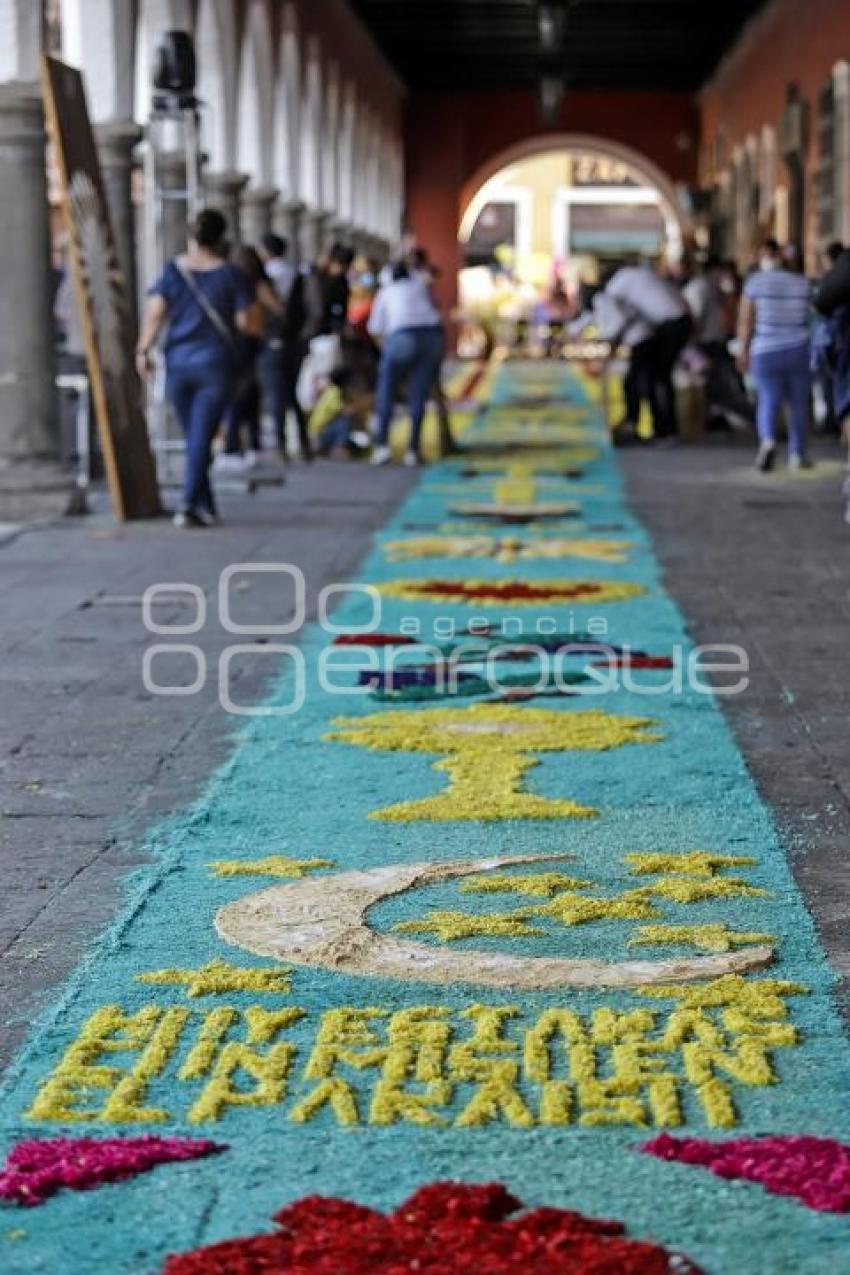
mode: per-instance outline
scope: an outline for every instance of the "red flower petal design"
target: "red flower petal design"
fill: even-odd
[[[333,645],[344,646],[372,646],[376,647],[385,646],[408,645],[415,644],[415,639],[399,634],[372,632],[364,632],[362,633],[345,633],[337,635],[334,639]]]
[[[668,656],[653,656],[636,653],[619,655],[611,662],[604,660],[594,663],[593,667],[602,668],[614,667],[619,668],[646,669],[673,669],[673,659]]]
[[[519,581],[492,581],[471,583],[458,580],[429,579],[421,581],[410,581],[407,587],[411,594],[415,593],[425,598],[444,598],[448,601],[455,599],[462,601],[493,597],[506,601],[551,601],[589,598],[601,591],[602,586],[591,581],[568,584],[538,584]]]
[[[515,1217],[522,1204],[500,1184],[467,1185],[436,1183],[422,1187],[391,1215],[341,1200],[311,1197],[284,1207],[275,1217],[280,1229],[274,1234],[233,1240],[167,1258],[163,1275],[410,1275],[562,1275],[701,1275],[692,1262],[657,1245],[624,1238],[622,1224],[556,1208],[540,1208]]]

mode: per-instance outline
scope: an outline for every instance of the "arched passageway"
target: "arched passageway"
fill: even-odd
[[[663,93],[599,94],[577,90],[568,93],[560,118],[552,128],[543,127],[533,94],[511,93],[438,94],[428,99],[427,108],[415,100],[409,109],[407,131],[407,207],[409,224],[443,267],[442,300],[449,308],[457,303],[456,280],[461,261],[458,231],[463,214],[479,188],[504,166],[556,149],[573,146],[589,148],[615,162],[625,162],[641,173],[643,182],[662,193],[662,206],[681,221],[679,191],[691,191],[697,184],[699,121],[694,104],[683,96]]]
[[[555,134],[545,134],[516,143],[498,152],[478,167],[462,188],[460,198],[461,212],[459,238],[464,241],[464,229],[468,224],[471,210],[481,205],[482,195],[492,180],[505,170],[520,163],[544,156],[564,154],[589,161],[595,166],[586,171],[577,184],[590,185],[597,179],[598,184],[611,186],[631,184],[649,188],[656,192],[664,223],[666,241],[672,250],[680,247],[687,225],[676,183],[660,166],[644,153],[630,146],[595,134],[566,132]]]
[[[461,315],[496,326],[499,320],[524,321],[555,307],[562,316],[580,308],[587,291],[633,254],[675,261],[680,257],[689,228],[676,187],[660,167],[634,149],[590,134],[565,133],[532,138],[499,152],[478,169],[461,191],[458,231],[459,253],[458,297]]]

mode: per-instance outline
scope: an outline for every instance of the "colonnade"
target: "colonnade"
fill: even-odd
[[[271,228],[287,237],[293,258],[311,259],[329,236],[344,238],[358,250],[383,256],[400,233],[403,201],[401,87],[344,0],[55,0],[61,31],[61,56],[83,74],[121,261],[131,296],[135,302],[145,231],[140,218],[138,153],[152,105],[151,64],[163,32],[180,29],[193,35],[197,61],[204,196],[226,214],[233,238],[253,242]],[[0,233],[0,467],[52,457],[56,449],[48,219],[43,112],[38,82],[38,57],[44,38],[42,6],[32,0],[0,0],[0,184],[16,196],[3,200]],[[161,179],[175,189],[186,185],[183,156],[162,156]],[[185,229],[174,209],[166,224],[167,250],[177,251]]]

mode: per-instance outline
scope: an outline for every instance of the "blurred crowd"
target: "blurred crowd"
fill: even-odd
[[[423,249],[406,243],[390,265],[359,256],[343,243],[331,242],[314,262],[296,267],[283,237],[269,233],[256,245],[228,246],[225,220],[217,210],[207,209],[196,218],[185,253],[169,262],[150,289],[137,347],[138,372],[147,378],[160,345],[165,364],[165,395],[185,433],[186,459],[181,505],[174,518],[178,527],[210,526],[218,517],[211,475],[216,437],[222,437],[214,470],[248,475],[261,462],[263,419],[272,421],[279,462],[289,459],[288,420],[296,423],[298,452],[305,462],[319,456],[369,459],[375,466],[391,463],[390,427],[397,402],[407,404],[411,425],[403,460],[408,467],[420,464],[423,416],[429,399],[437,406],[442,451],[454,448],[440,374],[445,352],[445,325],[434,295],[435,270]]]
[[[850,252],[838,241],[827,246],[817,280],[806,277],[798,247],[767,238],[750,270],[741,278],[734,263],[708,255],[688,257],[668,269],[640,259],[617,268],[600,288],[587,291],[582,312],[568,326],[574,335],[591,329],[614,350],[626,350],[628,359],[624,382],[624,417],[613,426],[617,444],[651,442],[663,446],[678,442],[680,426],[674,377],[677,367],[698,378],[704,389],[704,427],[709,430],[756,427],[758,441],[756,465],[766,473],[775,467],[781,420],[787,424],[789,468],[810,468],[809,437],[813,420],[826,432],[840,434],[850,419]],[[645,407],[652,418],[652,436],[641,434],[638,423]],[[850,484],[845,492],[850,519]]]
[[[230,248],[224,217],[212,208],[197,217],[185,253],[170,261],[150,289],[137,347],[138,369],[147,378],[158,349],[165,364],[164,394],[185,435],[186,463],[177,526],[207,526],[218,519],[210,470],[248,476],[269,458],[262,423],[270,424],[279,467],[296,451],[305,462],[317,456],[391,463],[390,430],[396,406],[406,407],[411,427],[401,458],[410,467],[422,462],[422,423],[428,401],[436,407],[441,453],[455,451],[441,373],[446,350],[446,325],[435,296],[436,269],[421,246],[405,240],[389,264],[355,254],[345,243],[331,242],[314,262],[296,266],[282,237],[269,233],[257,244]],[[811,427],[839,436],[850,426],[850,251],[837,241],[826,248],[816,280],[806,276],[797,247],[767,239],[743,278],[733,262],[695,253],[672,265],[636,258],[611,270],[598,284],[569,289],[557,278],[535,308],[533,322],[545,335],[542,351],[559,357],[568,342],[590,336],[623,363],[623,414],[612,426],[616,445],[674,446],[681,438],[681,384],[700,386],[701,430],[756,430],[756,464],[764,473],[774,469],[784,422],[790,469],[809,469]],[[83,359],[68,278],[59,287],[55,313],[65,333],[67,357]],[[850,477],[845,484],[846,518],[850,522]]]

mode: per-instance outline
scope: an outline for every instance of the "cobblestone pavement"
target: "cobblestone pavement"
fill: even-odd
[[[665,573],[665,585],[686,616],[698,642],[739,643],[748,651],[751,667],[748,691],[724,702],[727,715],[762,794],[794,849],[792,865],[833,965],[842,977],[841,1002],[848,1013],[847,981],[850,976],[850,663],[850,529],[842,520],[837,445],[820,443],[820,465],[798,479],[780,469],[768,477],[752,471],[750,445],[712,444],[657,453],[651,449],[622,453],[632,507],[651,533]]]
[[[146,693],[141,678],[142,652],[151,639],[142,622],[141,594],[151,583],[181,581],[198,584],[213,603],[221,569],[234,562],[295,562],[305,571],[311,611],[321,585],[350,577],[370,538],[413,481],[406,472],[325,463],[294,468],[287,487],[224,497],[225,526],[217,531],[176,534],[166,522],[117,528],[106,514],[0,534],[0,857],[6,885],[0,922],[0,1063],[6,1063],[38,1008],[79,959],[87,943],[115,913],[121,877],[140,863],[141,838],[150,825],[194,796],[227,749],[238,722],[217,704],[216,666],[219,653],[233,638],[221,629],[211,604],[209,623],[189,640],[205,651],[210,676],[198,695],[162,698]],[[752,660],[748,692],[725,703],[730,720],[763,794],[799,850],[794,866],[836,970],[850,976],[850,685],[846,653],[850,604],[850,530],[841,523],[834,448],[819,478],[751,475],[749,450],[714,442],[704,447],[626,452],[622,462],[635,511],[653,533],[670,592],[688,618],[697,641],[740,642]],[[256,575],[237,586],[239,622],[282,620],[293,611],[292,587],[285,577]],[[235,668],[234,693],[243,704],[258,698],[270,670],[255,659]],[[158,616],[175,624],[186,618],[186,607],[176,600]],[[166,659],[156,677],[169,677]]]
[[[0,536],[0,855],[5,886],[0,925],[0,1063],[7,1064],[34,1013],[78,961],[90,939],[110,920],[119,901],[119,880],[141,862],[139,847],[146,829],[196,795],[210,772],[227,754],[230,740],[242,719],[226,714],[218,704],[216,667],[220,651],[229,643],[253,641],[227,634],[219,624],[215,602],[220,571],[229,564],[243,562],[296,562],[306,574],[309,614],[324,583],[348,580],[376,530],[412,484],[410,472],[395,468],[376,470],[318,461],[311,467],[293,465],[287,486],[223,496],[224,525],[215,531],[175,532],[167,521],[117,527],[106,513]],[[204,630],[182,640],[202,647],[209,665],[206,686],[192,697],[158,697],[144,691],[142,653],[153,640],[143,625],[141,598],[149,584],[176,581],[199,584],[210,602]],[[245,624],[284,621],[294,610],[293,582],[285,576],[256,574],[234,582],[234,619]],[[241,704],[256,701],[277,662],[254,659],[232,667],[233,695]],[[155,680],[190,681],[193,669],[185,659],[162,657],[154,668]],[[156,609],[159,623],[184,623],[192,614],[178,601]]]

